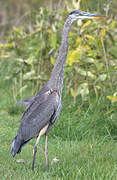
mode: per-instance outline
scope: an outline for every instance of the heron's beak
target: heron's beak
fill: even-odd
[[[92,19],[97,18],[105,18],[105,16],[93,14],[87,13],[83,16],[87,16],[87,17]]]
[[[105,16],[99,15],[92,15],[89,17],[96,18],[105,18]]]

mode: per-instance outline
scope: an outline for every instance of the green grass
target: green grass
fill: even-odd
[[[44,144],[44,137],[42,137],[40,143],[38,147],[38,151],[36,159],[35,167],[35,171],[33,173],[31,169],[33,146],[36,139],[31,140],[22,150],[21,154],[17,155],[14,159],[10,155],[11,142],[16,134],[19,125],[22,112],[22,108],[18,108],[13,105],[14,101],[12,95],[12,90],[9,84],[1,83],[0,96],[1,97],[0,104],[0,179],[3,180],[7,179],[8,180],[28,180],[26,179],[33,180],[47,180],[45,179],[54,180],[117,180],[117,128],[116,117],[111,118],[112,113],[108,113],[112,108],[110,103],[104,96],[100,97],[97,103],[92,99],[90,103],[85,103],[84,105],[78,113],[76,113],[80,103],[80,99],[76,106],[72,106],[72,99],[69,97],[64,97],[63,104],[63,109],[59,118],[55,126],[52,130],[49,135],[48,142],[49,158],[50,166],[50,171],[48,174],[45,170],[45,162],[43,150]],[[59,163],[55,164],[51,164],[52,159],[55,158],[59,159]],[[19,159],[24,159],[25,163],[18,163],[16,160]]]

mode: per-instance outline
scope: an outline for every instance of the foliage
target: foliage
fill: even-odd
[[[76,72],[78,77],[77,77],[76,81],[79,80],[80,84],[78,88],[74,89],[74,94],[72,90],[72,94],[75,98],[75,96],[79,95],[79,89],[81,89],[81,95],[85,95],[90,94],[94,90],[97,97],[99,90],[102,93],[106,92],[105,91],[104,87],[106,88],[110,86],[113,90],[115,86],[116,88],[116,74],[117,64],[114,52],[115,52],[115,45],[117,42],[116,36],[114,30],[116,26],[116,21],[112,20],[113,21],[107,20],[106,24],[92,22],[92,24],[90,20],[80,26],[80,37],[78,36],[77,38],[77,33],[75,32],[70,33],[70,38],[71,42],[70,49],[68,55],[67,61],[69,72],[71,69],[72,76],[74,77],[73,75],[74,71],[76,75]],[[97,30],[98,28],[98,33],[96,32]],[[113,30],[112,28],[113,25]],[[114,36],[115,38],[112,37]]]
[[[60,45],[61,39],[61,31],[64,23],[63,21],[63,17],[66,12],[57,12],[55,11],[51,12],[46,9],[41,8],[35,19],[35,23],[33,27],[31,32],[25,27],[13,27],[12,32],[8,35],[8,44],[0,44],[0,57],[1,75],[4,80],[12,80],[13,89],[15,101],[18,95],[22,96],[22,92],[27,90],[28,87],[32,86],[32,94],[36,93],[41,87],[49,78],[52,67],[55,63],[55,60],[58,54],[58,49]],[[97,100],[100,93],[105,93],[105,89],[109,87],[114,94],[114,89],[116,86],[117,67],[116,56],[116,49],[117,41],[116,30],[117,24],[115,20],[111,18],[102,21],[91,21],[89,20],[85,22],[79,21],[73,25],[69,34],[69,49],[66,66],[65,73],[65,84],[67,91],[64,93],[70,93],[74,98],[74,104],[76,101],[76,97],[81,95],[82,101],[86,101],[94,91]],[[34,91],[34,84],[37,87]]]
[[[56,51],[54,50],[58,49],[58,43],[60,40],[59,32],[56,31],[60,27],[60,23],[55,16],[55,12],[51,13],[46,9],[45,10],[41,8],[40,11],[40,15],[39,13],[36,17],[35,24],[33,28],[31,33],[26,29],[23,27],[13,27],[13,31],[10,34],[8,38],[8,43],[6,44],[2,44],[0,45],[1,51],[1,56],[0,54],[1,60],[1,67],[5,67],[6,64],[6,69],[5,74],[3,72],[4,80],[11,80],[15,85],[14,89],[15,88],[17,89],[18,93],[23,92],[21,91],[26,90],[27,86],[24,81],[32,81],[37,83],[37,90],[39,89],[38,84],[39,84],[40,88],[48,78],[48,75],[50,75],[51,67],[52,67],[50,63],[51,55],[54,53],[56,56]],[[7,66],[8,63],[9,66]],[[18,95],[17,93],[16,96]]]

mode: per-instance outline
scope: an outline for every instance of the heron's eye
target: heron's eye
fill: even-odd
[[[79,13],[78,16],[83,16],[83,14],[81,13]]]

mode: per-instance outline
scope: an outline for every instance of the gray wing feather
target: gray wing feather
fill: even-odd
[[[40,131],[43,127],[49,123],[51,123],[52,119],[54,116],[58,106],[58,102],[56,100],[56,95],[54,92],[52,93],[46,97],[46,98],[42,103],[38,103],[38,101],[34,101],[32,105],[32,106],[29,107],[30,111],[26,110],[26,111],[23,116],[21,122],[20,127],[18,131],[18,135],[20,135],[23,140],[26,141],[38,135]]]
[[[49,90],[49,88],[45,83],[45,86],[41,89],[39,93],[34,96],[30,97],[16,103],[16,105],[26,105],[26,109],[28,109],[31,104],[36,100],[34,99],[38,99],[38,103],[39,101],[41,103],[44,99],[43,95],[45,95],[43,94]]]
[[[28,108],[35,98],[35,96],[34,96],[27,98],[21,101],[16,103],[16,105],[26,105],[27,109]]]

